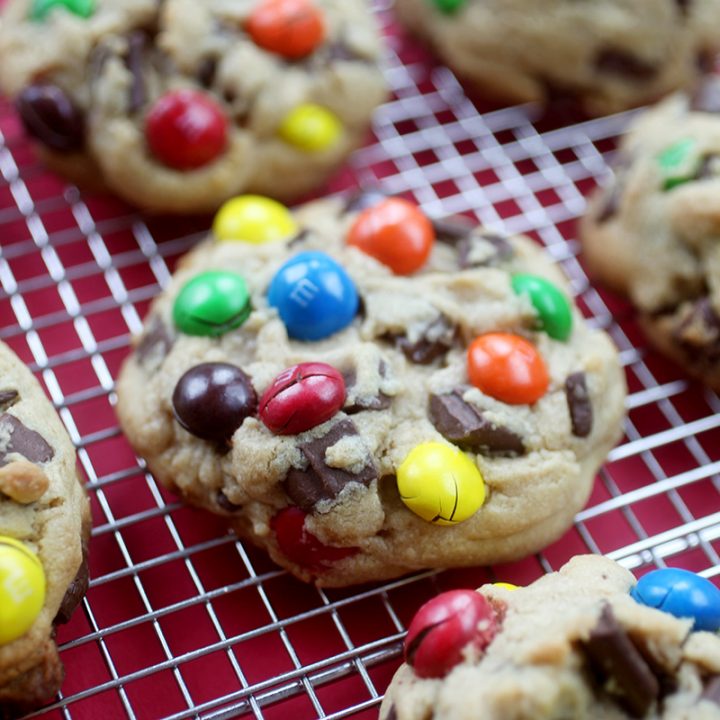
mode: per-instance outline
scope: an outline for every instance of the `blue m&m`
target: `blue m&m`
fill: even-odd
[[[709,580],[692,572],[678,568],[665,568],[652,571],[641,578],[631,591],[631,595],[638,603],[661,610],[679,618],[694,619],[694,630],[705,630],[714,632],[720,629],[720,590]]]
[[[270,305],[277,309],[290,337],[300,340],[321,340],[343,329],[352,322],[358,311],[359,297],[354,283],[342,266],[325,253],[317,251],[301,252],[289,260],[280,268],[271,281],[267,295]]]

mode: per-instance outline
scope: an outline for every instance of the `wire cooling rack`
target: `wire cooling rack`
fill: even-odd
[[[605,328],[618,344],[630,387],[625,437],[599,476],[590,503],[563,538],[540,555],[496,568],[424,573],[379,585],[329,592],[305,586],[278,569],[263,554],[238,542],[216,517],[185,507],[156,484],[120,434],[114,414],[114,379],[150,301],[168,281],[176,260],[200,238],[210,219],[143,218],[115,200],[82,194],[48,173],[38,164],[7,102],[0,107],[0,333],[43,382],[76,444],[92,500],[91,586],[81,610],[57,633],[67,673],[62,695],[37,716],[45,718],[375,718],[382,693],[399,663],[403,630],[421,602],[442,589],[500,579],[522,584],[558,567],[576,552],[602,552],[639,572],[668,563],[714,576],[719,573],[720,503],[720,402],[715,394],[685,379],[679,369],[647,349],[628,305],[590,285],[578,258],[574,223],[585,207],[584,196],[607,174],[607,162],[629,115],[555,127],[541,118],[537,107],[519,107],[479,113],[451,72],[434,64],[424,50],[393,26],[387,3],[376,3],[390,43],[386,66],[393,97],[376,115],[373,140],[334,181],[331,190],[380,185],[386,192],[413,194],[431,216],[465,212],[498,229],[532,234],[569,274],[580,305],[592,324]]]

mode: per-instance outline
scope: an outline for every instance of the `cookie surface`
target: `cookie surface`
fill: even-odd
[[[720,268],[716,238],[720,230],[720,207],[717,200],[720,183],[720,87],[717,80],[709,79],[692,98],[679,93],[641,115],[630,128],[619,149],[614,177],[592,200],[581,227],[585,255],[592,273],[613,288],[628,295],[638,308],[641,322],[651,341],[693,375],[715,388],[720,389]],[[652,258],[652,271],[648,272],[648,258]]]
[[[67,621],[87,589],[87,544],[90,528],[90,512],[87,497],[78,477],[75,450],[60,420],[35,379],[20,360],[5,345],[0,344],[0,541],[0,718],[22,714],[49,699],[59,690],[64,675],[54,638],[56,624]]]
[[[429,221],[412,203],[369,195],[351,201],[329,200],[306,205],[296,213],[289,236],[286,216],[275,217],[276,239],[262,243],[209,239],[184,258],[169,288],[153,304],[134,354],[126,361],[118,382],[118,412],[125,434],[159,480],[190,502],[231,518],[238,534],[267,549],[274,560],[302,578],[324,585],[342,585],[399,575],[420,568],[490,563],[529,554],[563,534],[587,499],[596,471],[619,435],[626,387],[615,349],[606,335],[588,328],[572,304],[562,275],[527,237],[506,237],[457,221]],[[223,238],[230,230],[227,214],[222,210],[214,227]],[[234,228],[236,239],[248,231],[239,221]]]
[[[50,166],[84,184],[104,185],[132,203],[155,210],[178,212],[211,211],[236,193],[250,190],[289,199],[319,187],[365,136],[373,109],[385,99],[385,86],[378,64],[382,46],[373,18],[363,0],[245,0],[238,2],[179,0],[86,0],[77,3],[54,0],[9,0],[0,27],[0,83],[4,92],[15,100],[22,119]]]
[[[482,624],[468,628],[462,640],[457,626],[473,607],[468,603],[441,618],[441,623],[409,650],[413,667],[403,664],[390,685],[381,709],[380,720],[428,720],[432,718],[459,720],[481,717],[491,720],[533,720],[573,718],[590,720],[632,718],[675,720],[714,720],[720,717],[720,640],[715,632],[701,631],[693,621],[694,604],[678,585],[670,592],[684,594],[684,601],[675,607],[657,609],[641,597],[647,581],[653,582],[652,572],[636,585],[632,574],[603,556],[577,556],[557,572],[537,580],[528,587],[511,590],[493,585],[481,586],[476,604],[483,608],[486,617]],[[423,644],[433,640],[433,632],[463,647],[443,677],[420,677],[429,660],[422,656]],[[706,580],[682,571],[684,583],[707,594],[718,619],[720,592]],[[449,592],[432,601],[436,606],[448,603]],[[436,655],[444,649],[439,640],[429,649]],[[427,609],[421,609],[415,619],[423,622]],[[666,570],[655,571],[655,577],[664,578]],[[464,644],[465,638],[474,638],[476,645]]]
[[[590,5],[562,0],[397,0],[396,5],[400,18],[412,31],[428,40],[440,58],[461,76],[477,84],[481,93],[506,101],[517,102],[543,101],[555,96],[576,97],[590,114],[607,114],[649,102],[675,89],[692,85],[698,75],[698,58],[709,57],[717,47],[717,39],[710,30],[720,19],[720,4],[715,0],[680,2],[676,0],[618,0]]]

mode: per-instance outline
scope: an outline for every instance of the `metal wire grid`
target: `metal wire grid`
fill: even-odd
[[[449,70],[433,65],[415,43],[398,34],[384,5],[379,8],[390,42],[386,74],[394,95],[376,116],[374,142],[354,155],[351,167],[332,187],[379,186],[391,193],[412,193],[430,215],[465,212],[500,230],[532,233],[564,267],[589,321],[609,331],[620,349],[631,391],[625,441],[611,453],[589,504],[563,539],[536,557],[497,568],[425,573],[375,586],[332,592],[305,587],[271,564],[264,555],[236,541],[216,519],[184,507],[157,485],[122,439],[112,411],[114,378],[149,302],[168,281],[175,261],[200,238],[208,222],[142,218],[114,201],[85,196],[48,175],[34,159],[8,105],[0,107],[0,336],[38,373],[70,433],[88,481],[94,511],[90,589],[82,609],[59,634],[67,675],[63,695],[37,716],[48,718],[276,718],[371,718],[397,663],[403,631],[419,602],[442,588],[474,585],[498,577],[521,584],[555,568],[577,552],[603,552],[634,570],[675,563],[714,577],[720,572],[719,400],[715,394],[687,382],[678,369],[646,350],[628,306],[590,286],[579,260],[573,222],[585,207],[584,196],[607,171],[606,160],[629,116],[619,116],[548,130],[535,107],[521,107],[480,114]]]

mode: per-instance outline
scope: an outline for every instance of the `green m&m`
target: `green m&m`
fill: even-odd
[[[436,7],[442,12],[446,14],[451,14],[455,12],[461,8],[466,2],[466,0],[432,0]]]
[[[88,18],[95,12],[95,0],[33,0],[30,12],[30,18],[33,20],[44,20],[49,13],[56,8],[62,8],[82,18]]]
[[[671,145],[658,155],[657,160],[662,176],[662,190],[667,191],[696,178],[701,159],[697,151],[697,142],[691,138],[685,138]]]
[[[180,332],[188,335],[217,337],[241,326],[247,319],[251,311],[250,295],[245,280],[238,274],[226,271],[210,271],[197,275],[182,288],[175,301],[173,312],[174,323]]]
[[[512,288],[516,294],[528,296],[538,315],[538,327],[554,339],[565,341],[570,335],[572,328],[572,311],[570,302],[566,295],[552,283],[544,278],[530,274],[519,273],[512,277]]]

